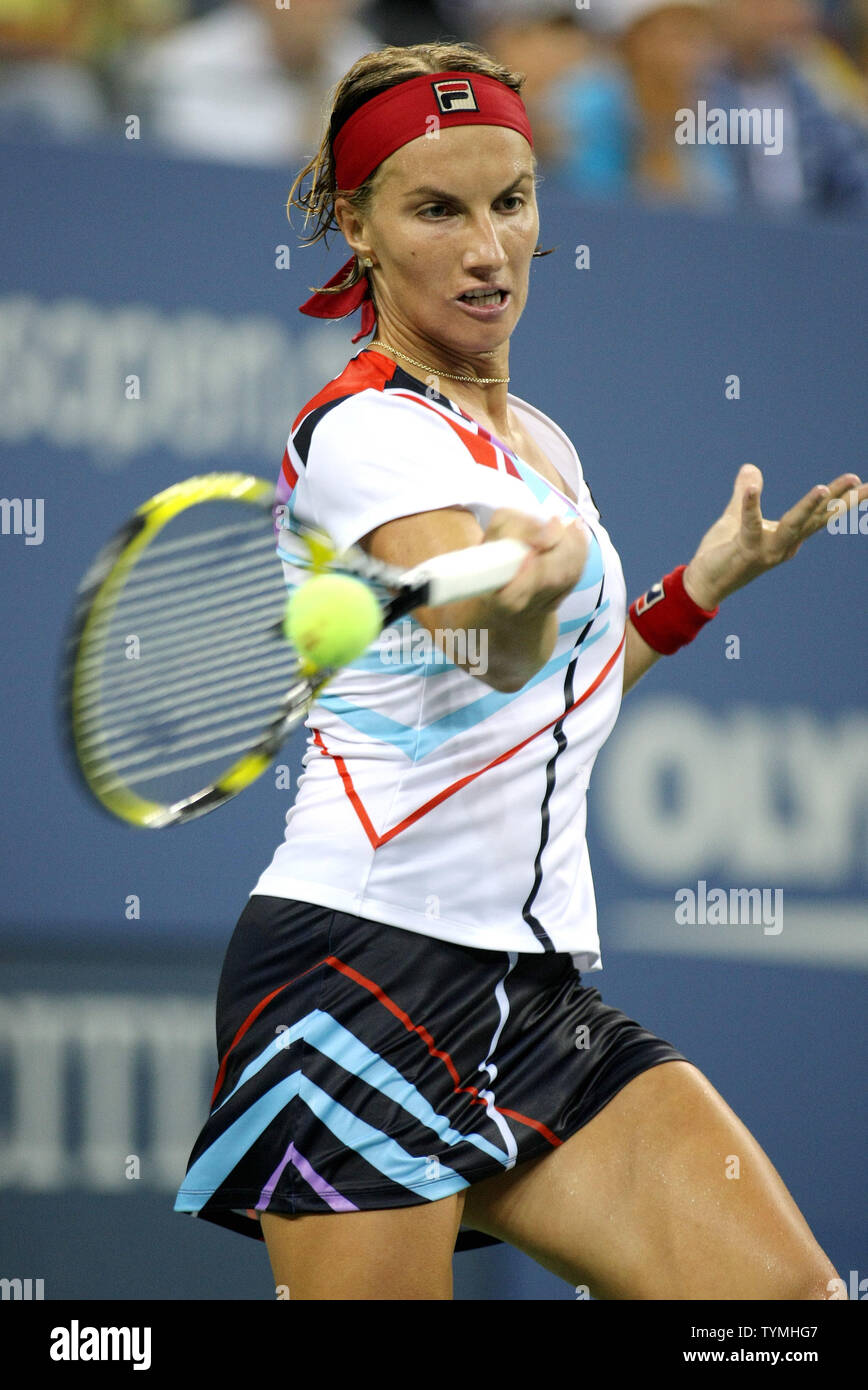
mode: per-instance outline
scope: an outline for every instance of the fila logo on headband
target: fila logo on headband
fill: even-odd
[[[640,616],[650,608],[655,605],[664,598],[664,591],[662,582],[659,582],[654,585],[640,598],[636,601],[635,606],[636,615]]]
[[[479,109],[470,81],[465,79],[447,79],[432,83],[435,96],[440,112],[446,114],[462,110],[478,111]]]

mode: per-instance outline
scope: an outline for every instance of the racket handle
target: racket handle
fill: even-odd
[[[434,606],[493,592],[501,588],[514,577],[531,548],[517,539],[505,538],[445,553],[431,558],[403,575],[403,583],[415,586],[428,583],[429,588],[428,605]]]

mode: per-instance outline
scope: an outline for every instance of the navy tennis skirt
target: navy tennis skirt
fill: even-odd
[[[174,1208],[262,1240],[258,1215],[263,1211],[302,1214],[404,1207],[437,1200],[556,1148],[591,1119],[632,1077],[662,1062],[686,1059],[675,1048],[604,1002],[596,988],[584,986],[569,954],[508,952],[468,947],[304,902],[255,894],[242,912],[225,957],[217,999],[218,1068],[210,1113],[194,1146]],[[499,1242],[461,1227],[455,1250]]]

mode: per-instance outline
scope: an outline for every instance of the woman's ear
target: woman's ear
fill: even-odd
[[[340,196],[334,203],[334,217],[343,236],[349,246],[357,255],[362,263],[372,256],[372,249],[364,234],[365,229],[363,221],[348,199]]]

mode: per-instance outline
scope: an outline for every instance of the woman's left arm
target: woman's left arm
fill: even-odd
[[[762,517],[760,498],[764,481],[760,469],[747,463],[739,470],[730,502],[719,519],[707,530],[683,575],[684,590],[701,609],[713,610],[723,599],[763,573],[794,556],[805,539],[826,526],[832,515],[857,506],[868,498],[868,487],[853,473],[842,475],[829,485],[817,485],[776,522]],[[627,617],[623,690],[627,692],[662,655],[645,641]],[[848,494],[838,509],[829,504]]]

